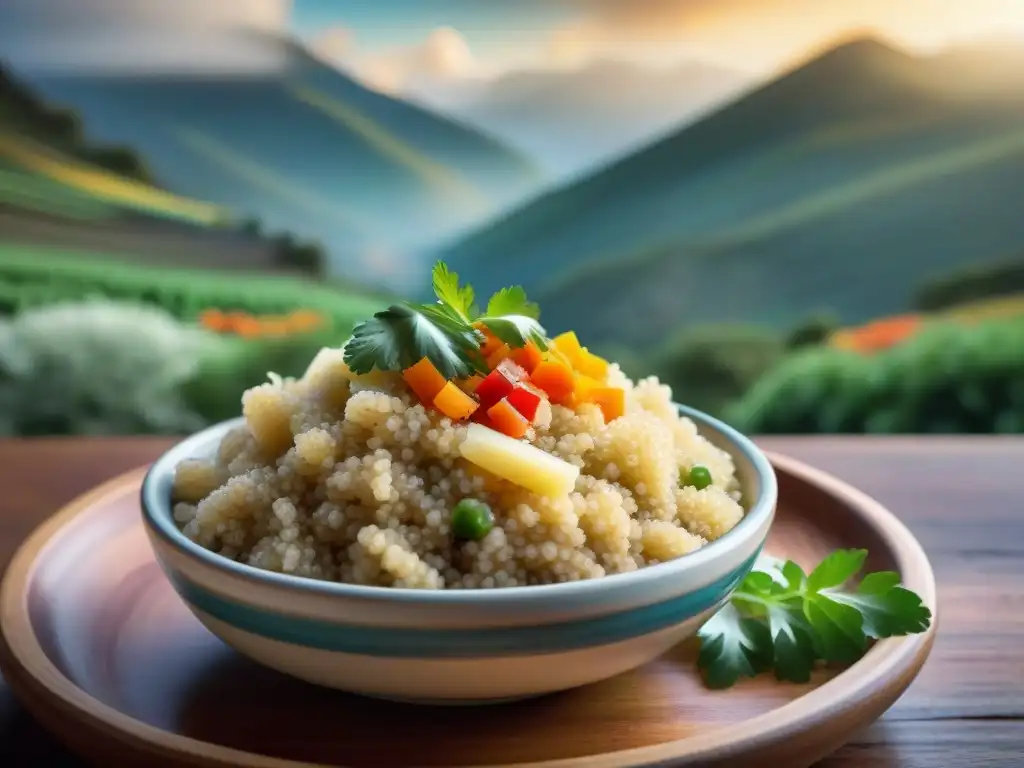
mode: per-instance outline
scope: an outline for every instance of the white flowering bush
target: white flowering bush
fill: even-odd
[[[135,305],[89,301],[56,305],[30,310],[0,324],[0,433],[26,435],[57,434],[181,434],[202,427],[205,421],[190,408],[181,395],[182,386],[194,377],[203,357],[222,341],[202,331],[184,326],[160,309]]]

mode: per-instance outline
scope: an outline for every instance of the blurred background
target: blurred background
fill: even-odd
[[[7,0],[0,4],[0,435],[183,433],[238,413],[240,393],[272,372],[297,375],[320,346],[341,344],[354,323],[397,297],[421,297],[432,261],[441,258],[482,293],[517,282],[540,304],[549,333],[572,329],[635,376],[655,374],[672,385],[678,398],[757,433],[883,433],[1024,432],[1024,1],[994,0],[377,0]]]

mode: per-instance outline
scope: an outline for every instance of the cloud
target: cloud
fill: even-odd
[[[439,27],[433,30],[419,43],[409,46],[378,51],[361,51],[353,33],[348,28],[336,27],[325,31],[311,43],[312,50],[323,58],[351,71],[372,87],[388,93],[401,93],[425,83],[441,83],[455,81],[474,76],[479,70],[479,66],[463,36],[452,27]]]
[[[286,31],[291,5],[290,0],[101,0],[0,0],[0,51],[16,65],[31,69],[77,70],[88,69],[140,72],[253,72],[276,71],[286,64],[284,53],[237,31],[253,29],[278,35]]]
[[[720,57],[770,66],[781,64],[828,39],[856,30],[885,35],[910,46],[935,46],[991,31],[1001,24],[1024,25],[1023,4],[1017,0],[578,0],[579,18],[553,32],[547,48],[551,59],[560,64],[577,64],[615,47],[650,48],[666,45],[716,53]]]

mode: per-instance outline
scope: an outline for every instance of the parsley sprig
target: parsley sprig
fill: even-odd
[[[697,634],[702,643],[697,663],[706,684],[712,688],[729,688],[742,677],[752,677],[771,670],[780,681],[809,682],[813,668],[820,662],[849,664],[859,659],[874,639],[920,633],[930,628],[932,613],[915,593],[901,586],[896,572],[867,573],[855,589],[845,585],[862,570],[868,551],[843,549],[829,555],[808,575],[794,561],[776,562],[748,574],[725,607],[704,624]]]
[[[491,296],[483,312],[476,307],[474,289],[460,284],[458,275],[440,260],[432,270],[432,286],[438,301],[428,304],[401,303],[391,306],[356,326],[345,348],[344,360],[354,373],[365,374],[375,368],[382,371],[399,371],[412,366],[424,357],[428,358],[442,375],[450,379],[467,377],[475,372],[486,373],[488,369],[480,351],[480,343],[484,339],[478,327],[485,328],[510,347],[519,348],[531,341],[542,350],[549,348],[544,328],[539,324],[539,307],[528,301],[525,291],[519,286],[503,288]]]

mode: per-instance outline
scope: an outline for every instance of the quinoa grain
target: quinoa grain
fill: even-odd
[[[241,400],[245,425],[226,434],[212,459],[189,459],[176,468],[173,518],[189,538],[220,555],[261,568],[312,578],[368,585],[433,589],[499,588],[573,581],[626,572],[687,555],[732,529],[743,516],[732,458],[699,435],[695,423],[674,411],[669,388],[650,378],[632,383],[612,364],[608,383],[626,389],[626,414],[606,425],[597,406],[583,406],[577,411],[545,403],[526,440],[582,469],[573,492],[561,498],[543,498],[462,460],[460,450],[467,428],[419,404],[398,376],[355,377],[336,361],[326,360],[305,381],[276,378],[247,391]],[[480,541],[462,541],[451,535],[452,508],[465,497],[480,500],[493,510],[494,526]],[[679,476],[697,463],[709,468],[714,484],[701,490],[679,486]]]

